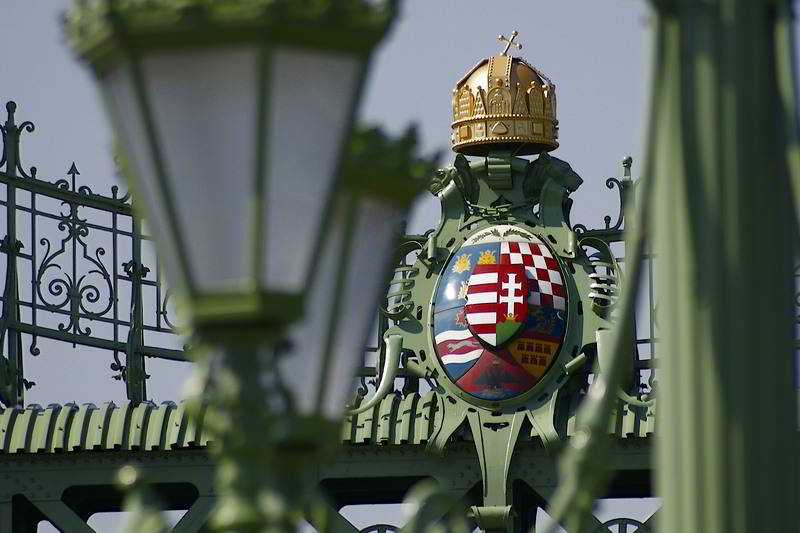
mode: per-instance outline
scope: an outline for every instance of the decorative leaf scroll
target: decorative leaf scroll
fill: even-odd
[[[511,228],[503,232],[502,236],[507,237],[512,235],[516,235],[525,238],[529,238],[531,234],[515,229]]]
[[[472,238],[475,242],[479,242],[484,239],[490,237],[495,237],[500,238],[502,235],[498,230],[493,228],[484,232],[480,233],[476,235]]]

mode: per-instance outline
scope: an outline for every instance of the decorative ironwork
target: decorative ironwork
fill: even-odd
[[[171,301],[173,293],[162,284],[160,271],[150,243],[132,212],[129,195],[112,186],[110,196],[99,195],[80,182],[80,171],[73,161],[64,177],[52,183],[38,179],[35,165],[25,170],[19,158],[21,133],[36,130],[31,122],[15,123],[16,104],[7,104],[8,118],[1,128],[3,147],[0,168],[0,181],[6,193],[0,204],[6,211],[7,231],[0,244],[7,265],[2,297],[0,379],[3,388],[0,397],[5,404],[24,404],[24,390],[33,385],[23,374],[23,351],[37,357],[43,351],[42,338],[109,350],[114,378],[125,382],[128,398],[138,401],[146,399],[144,356],[184,360],[183,340],[176,335]],[[358,396],[365,397],[378,386],[386,356],[383,334],[393,326],[420,311],[419,303],[412,301],[411,293],[420,273],[415,263],[420,255],[448,243],[428,243],[433,231],[422,235],[405,235],[397,249],[397,266],[385,304],[380,310],[374,343],[366,348],[365,362],[358,374]],[[610,247],[622,239],[623,211],[621,206],[615,224],[607,216],[604,229],[591,230],[575,224],[581,246],[594,252],[595,305],[613,310],[617,280],[610,266],[625,259],[616,256]],[[654,354],[655,311],[652,305],[648,317],[640,317],[643,333],[637,337],[636,377],[622,398],[636,405],[649,400],[655,383]],[[420,355],[404,349],[396,378],[395,393],[400,396],[426,389],[438,389],[436,376],[420,374],[416,365]],[[606,186],[619,190],[622,207],[634,185],[630,178],[631,158],[624,159],[622,179],[610,178]],[[649,266],[648,287],[652,287],[652,266]],[[433,253],[426,260],[435,262],[442,260]]]
[[[129,194],[121,194],[117,186],[111,187],[111,196],[100,195],[79,182],[80,171],[73,161],[64,178],[51,182],[38,179],[36,166],[26,171],[20,160],[20,137],[23,132],[34,132],[35,126],[28,121],[18,125],[15,120],[16,104],[9,102],[6,106],[8,116],[1,128],[3,147],[0,162],[0,186],[5,194],[0,199],[0,208],[5,210],[5,234],[0,242],[0,252],[6,256],[0,325],[0,401],[7,405],[23,405],[24,390],[32,385],[23,374],[23,351],[38,357],[43,351],[42,338],[110,351],[112,376],[126,384],[128,398],[138,402],[146,399],[145,356],[185,361],[183,339],[176,335],[169,290],[161,283],[161,273],[148,236],[142,233],[141,222],[133,215]]]
[[[124,382],[132,406],[145,405],[147,375],[145,356],[184,360],[183,339],[175,334],[172,292],[162,285],[157,259],[140,221],[134,217],[129,196],[113,187],[109,196],[100,195],[81,183],[77,164],[71,164],[64,178],[51,183],[37,179],[34,166],[24,176],[19,169],[19,136],[22,126],[15,126],[13,116],[2,126],[3,142],[0,200],[0,209],[6,209],[7,232],[0,242],[0,249],[7,263],[0,321],[0,381],[3,404],[23,404],[25,388],[32,385],[22,373],[22,354],[37,355],[50,349],[45,340],[105,349],[114,378]],[[454,218],[453,232],[442,234],[432,230],[422,235],[405,235],[396,249],[396,269],[385,300],[378,313],[374,339],[365,350],[364,363],[359,371],[355,405],[363,405],[370,393],[376,393],[383,379],[392,384],[387,395],[370,409],[347,422],[347,444],[364,443],[374,435],[383,443],[429,441],[431,450],[441,450],[459,418],[444,414],[452,405],[444,394],[444,376],[433,373],[424,361],[437,355],[422,346],[400,345],[400,366],[387,373],[387,360],[398,359],[383,340],[389,331],[423,319],[424,307],[430,303],[420,296],[432,292],[436,278],[426,273],[441,270],[461,244],[452,234],[477,226],[482,220],[497,220],[529,214],[542,221],[553,215],[536,202],[542,190],[538,171],[564,164],[545,155],[528,169],[530,197],[479,203],[474,178],[467,170],[439,172],[431,188],[441,192],[454,183],[465,199],[469,219]],[[621,210],[615,225],[608,216],[604,229],[578,231],[571,245],[565,234],[558,249],[563,254],[580,248],[584,253],[593,295],[586,303],[610,315],[615,311],[618,284],[623,281],[625,261],[621,240],[624,221]],[[651,304],[648,316],[640,316],[634,376],[617,395],[623,405],[618,408],[620,434],[652,404],[655,310]],[[482,450],[500,449],[519,435],[511,429],[535,422],[521,414],[501,421],[477,419],[477,426],[488,428]],[[573,384],[568,410],[572,411],[586,396],[594,365],[584,363],[598,356],[590,351],[575,357],[568,371]],[[632,190],[629,161],[625,162],[624,178],[609,180],[609,188],[619,188],[621,202],[627,201],[622,192]],[[633,533],[634,522],[611,522],[602,531]],[[496,237],[521,236],[519,230],[486,229]],[[501,520],[505,507],[496,517],[481,507],[482,520]],[[365,531],[397,531],[393,526],[378,523]],[[561,188],[549,201],[554,205],[566,205]],[[526,426],[523,439],[534,438],[538,431]],[[450,211],[463,209],[460,201],[442,206]],[[639,438],[651,431],[643,423],[636,434]],[[648,266],[648,285],[652,287],[653,268]],[[550,446],[559,436],[546,433]],[[465,168],[458,156],[454,167]],[[424,426],[415,420],[429,420]]]
[[[448,259],[436,253],[441,246],[450,251],[456,242],[436,242],[436,233],[432,230],[422,235],[406,235],[397,248],[395,274],[390,282],[386,303],[380,309],[374,344],[367,347],[367,356],[358,376],[360,384],[357,391],[359,398],[353,406],[363,403],[363,398],[377,391],[386,358],[386,349],[383,339],[384,333],[405,320],[421,315],[424,302],[414,302],[415,285],[430,283],[420,271],[419,259],[439,265]],[[577,237],[577,246],[583,249],[592,269],[589,299],[596,312],[608,317],[614,313],[618,296],[618,288],[625,275],[625,253],[623,239],[625,205],[633,199],[632,193],[636,185],[631,178],[632,158],[627,157],[622,160],[622,177],[607,180],[607,187],[619,190],[620,209],[613,225],[610,216],[606,217],[604,227],[592,229],[579,225],[571,226]],[[644,306],[640,305],[637,312],[635,334],[635,348],[632,352],[632,374],[617,394],[618,401],[631,407],[652,407],[657,378],[656,345],[656,308],[654,302],[654,271],[650,254],[646,254],[642,289]],[[411,391],[441,390],[436,376],[425,371],[424,365],[420,365],[420,358],[436,355],[403,348],[401,363],[394,376],[394,393],[401,401]],[[436,173],[432,180],[431,193],[440,194],[452,182],[464,194],[471,189],[464,176],[449,169]],[[575,407],[582,401],[593,379],[594,364],[579,365],[580,357],[571,373],[584,376],[579,380],[582,384],[572,402]],[[488,228],[484,233],[498,237],[503,236],[494,228]],[[531,209],[532,202],[525,205],[513,206],[513,210]],[[486,216],[485,212],[473,212],[474,217]],[[461,223],[458,229],[463,229],[472,223]],[[589,359],[595,358],[597,354],[589,353]],[[471,212],[472,204],[468,203],[467,208]]]
[[[377,524],[375,525],[369,526],[360,530],[360,533],[396,533],[400,531],[400,528],[392,525],[384,524]]]
[[[614,224],[611,224],[613,217],[609,215],[604,216],[604,228],[595,229],[589,230],[584,224],[575,224],[572,229],[578,234],[584,236],[593,236],[600,237],[609,242],[621,242],[623,239],[623,234],[625,215],[625,210],[632,195],[635,191],[635,184],[631,177],[631,169],[633,161],[632,157],[627,156],[622,160],[623,170],[623,177],[619,179],[611,177],[606,180],[606,187],[612,190],[616,188],[619,196],[619,207]]]
[[[621,178],[608,178],[605,185],[610,189],[616,189],[619,196],[618,211],[615,218],[610,215],[604,216],[604,227],[591,229],[582,224],[576,224],[571,227],[577,235],[579,243],[590,257],[595,273],[590,275],[594,282],[590,296],[595,307],[606,313],[613,312],[618,294],[619,275],[615,272],[622,272],[625,261],[624,249],[620,248],[624,240],[625,212],[632,206],[637,184],[631,177],[633,158],[627,155],[622,161],[623,172]],[[620,400],[630,405],[639,406],[651,406],[657,382],[656,346],[657,312],[654,289],[654,273],[652,253],[646,252],[644,257],[645,267],[644,280],[640,292],[646,292],[642,299],[648,305],[637,310],[635,333],[634,376],[626,390],[620,392]]]
[[[618,518],[607,521],[595,529],[593,533],[650,533],[651,530],[643,523],[635,519],[629,518]]]
[[[374,346],[370,340],[365,350],[365,361],[357,376],[359,384],[355,394],[362,399],[371,392],[376,392],[378,384],[381,380],[386,357],[386,347],[383,339],[386,332],[405,318],[417,313],[417,306],[412,298],[412,290],[420,271],[414,264],[425,248],[430,232],[424,235],[404,235],[395,251],[395,266],[394,274],[389,282],[389,289],[383,303],[379,305],[377,324],[374,340]],[[409,357],[414,353],[404,350],[401,355],[402,368],[398,370],[396,376],[400,384],[400,389],[395,393],[402,396],[419,391],[421,378],[410,369]],[[432,389],[436,387],[430,377],[424,378]]]

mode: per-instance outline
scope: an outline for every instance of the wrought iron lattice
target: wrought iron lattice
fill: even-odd
[[[79,184],[80,173],[74,161],[67,172],[67,178],[49,182],[38,178],[36,166],[26,170],[20,158],[20,141],[23,133],[33,132],[35,128],[31,122],[15,123],[16,103],[6,104],[7,118],[0,128],[2,135],[2,157],[0,161],[0,206],[5,224],[0,250],[5,256],[0,321],[0,401],[7,405],[23,405],[24,391],[35,384],[26,379],[23,370],[23,353],[40,356],[44,339],[109,351],[113,377],[124,382],[128,399],[139,401],[146,400],[145,356],[185,361],[184,340],[176,334],[169,289],[164,286],[150,240],[132,209],[129,196],[113,185],[110,197],[94,193],[88,186]]]

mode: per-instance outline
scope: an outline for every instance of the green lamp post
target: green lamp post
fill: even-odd
[[[176,0],[80,1],[65,25],[74,48],[92,67],[125,152],[130,184],[147,218],[170,283],[183,293],[194,329],[214,353],[210,364],[211,408],[206,422],[215,430],[220,500],[213,522],[219,531],[291,530],[294,510],[309,486],[314,463],[339,423],[384,275],[397,226],[421,184],[407,179],[426,165],[410,157],[411,136],[394,145],[376,131],[363,131],[353,138],[346,172],[338,172],[371,51],[392,23],[395,7],[362,0]]]

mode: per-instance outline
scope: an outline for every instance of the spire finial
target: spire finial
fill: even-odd
[[[507,38],[502,34],[498,36],[498,40],[506,43],[505,47],[503,51],[500,55],[502,56],[506,56],[511,46],[514,46],[518,50],[522,49],[522,45],[513,41],[517,37],[518,33],[515,29],[511,34],[511,38]]]

